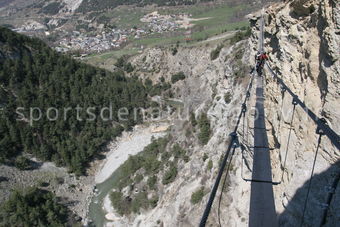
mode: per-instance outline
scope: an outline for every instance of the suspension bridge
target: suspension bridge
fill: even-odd
[[[251,72],[251,78],[247,88],[235,128],[230,135],[230,141],[221,163],[218,173],[199,225],[201,227],[206,225],[212,206],[222,179],[223,181],[218,200],[218,214],[219,226],[221,226],[220,215],[220,208],[224,189],[227,179],[229,170],[237,148],[242,149],[242,173],[244,163],[246,162],[244,153],[247,146],[254,151],[252,155],[253,159],[252,174],[251,178],[246,178],[242,175],[243,180],[251,183],[250,201],[249,208],[249,227],[273,227],[278,226],[278,218],[276,213],[273,187],[282,183],[285,170],[295,112],[298,107],[302,108],[308,116],[315,124],[317,128],[315,133],[318,135],[317,147],[315,153],[309,181],[301,215],[300,226],[304,225],[305,212],[308,205],[308,201],[317,158],[322,138],[326,136],[336,148],[340,150],[340,136],[330,128],[325,119],[320,118],[307,107],[299,98],[272,69],[268,62],[265,65],[270,74],[280,87],[282,94],[288,93],[292,98],[292,113],[284,158],[281,164],[282,168],[282,172],[280,181],[273,181],[272,176],[270,153],[271,148],[269,146],[265,121],[264,94],[264,82],[262,76],[256,77],[255,71]],[[255,101],[255,107],[257,111],[257,115],[254,120],[253,129],[254,131],[253,146],[249,147],[248,135],[249,127],[249,122],[247,128],[245,132],[245,125],[246,117],[252,115],[246,114],[248,110],[250,97],[252,96],[252,89],[256,78]],[[323,205],[324,208],[320,218],[321,222],[314,225],[321,226],[325,224],[327,220],[327,213],[332,200],[335,189],[340,179],[340,171],[335,176],[328,192],[327,198]],[[264,17],[262,12],[259,29],[259,51],[263,52],[264,48]],[[240,125],[241,121],[243,121],[242,131]],[[239,134],[242,138],[242,142],[239,141]]]

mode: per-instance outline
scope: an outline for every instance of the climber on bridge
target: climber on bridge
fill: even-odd
[[[259,76],[262,75],[262,70],[264,66],[265,61],[268,60],[268,56],[266,52],[258,52],[256,56],[256,71],[258,72]]]

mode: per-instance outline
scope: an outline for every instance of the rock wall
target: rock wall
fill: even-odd
[[[190,151],[190,162],[178,165],[178,175],[175,181],[162,189],[160,199],[156,208],[128,218],[133,226],[197,226],[199,222],[218,171],[219,161],[227,146],[229,133],[233,130],[235,117],[239,113],[241,104],[249,77],[236,78],[240,68],[255,64],[253,58],[258,48],[259,14],[252,19],[253,31],[251,38],[230,47],[223,48],[218,58],[211,62],[210,53],[216,46],[199,46],[179,49],[177,55],[172,55],[172,51],[157,48],[146,51],[131,61],[140,70],[136,73],[143,78],[149,78],[156,84],[162,76],[167,81],[171,81],[171,75],[181,71],[186,75],[186,79],[173,84],[174,98],[181,100],[188,112],[193,111],[197,117],[203,112],[207,113],[211,124],[212,136],[207,145],[201,146],[195,136],[189,137],[185,135],[188,125],[188,119],[173,119],[174,125],[171,131],[174,141]],[[326,118],[330,127],[336,132],[340,133],[339,96],[340,91],[339,64],[339,3],[334,1],[302,0],[277,3],[265,10],[265,50],[270,53],[269,63],[274,70],[315,115]],[[296,107],[291,130],[290,123],[293,113],[292,97],[287,93],[282,94],[280,88],[266,69],[264,73],[265,79],[265,98],[266,118],[270,147],[275,148],[271,153],[273,181],[283,181],[274,187],[274,193],[279,226],[295,226],[300,225],[304,211],[304,205],[317,144],[316,126],[301,107]],[[246,154],[248,162],[242,167],[242,157],[239,148],[235,154],[232,165],[221,201],[220,220],[218,214],[220,188],[213,205],[208,221],[208,226],[215,226],[220,221],[222,226],[248,226],[250,195],[250,183],[244,181],[240,176],[251,177],[252,161],[251,153]],[[339,171],[339,151],[331,143],[327,137],[323,136],[316,161],[315,172],[311,185],[311,190],[304,219],[304,225],[311,226],[321,222],[323,208],[328,192],[327,186],[332,184],[336,175]],[[328,213],[327,226],[335,226],[339,221],[340,187],[338,187]],[[199,204],[191,204],[190,199],[193,192],[203,186],[207,193]],[[239,133],[241,142],[246,143],[241,122]],[[232,95],[231,102],[226,104],[224,97],[229,91]],[[210,158],[213,162],[213,170],[206,170]],[[249,131],[249,144],[252,144],[252,132]],[[250,107],[254,105],[254,96],[250,101]],[[248,75],[247,70],[243,70],[241,75]],[[203,161],[204,154],[208,154],[208,159]],[[254,121],[250,120],[246,124],[252,125]],[[283,163],[287,154],[286,165]],[[254,114],[249,110],[249,116]],[[288,144],[290,130],[291,134]]]
[[[220,158],[225,151],[228,144],[229,135],[235,125],[235,121],[240,111],[241,102],[245,96],[244,92],[250,78],[247,73],[240,76],[235,72],[245,71],[249,72],[250,68],[246,65],[249,60],[249,45],[247,41],[243,41],[231,46],[225,43],[217,59],[212,61],[209,54],[216,48],[217,44],[203,44],[193,47],[179,47],[177,55],[172,55],[172,51],[158,48],[149,50],[133,59],[132,64],[138,66],[138,76],[144,78],[149,78],[156,84],[162,76],[167,81],[171,81],[171,75],[183,71],[187,78],[172,85],[175,99],[180,100],[184,103],[184,114],[194,112],[197,118],[203,113],[207,113],[211,126],[212,134],[208,144],[201,146],[197,138],[197,131],[191,136],[186,136],[186,130],[192,129],[187,115],[182,119],[173,118],[174,125],[171,131],[173,142],[179,143],[182,147],[189,151],[190,159],[188,163],[181,162],[178,167],[178,174],[175,181],[162,189],[157,207],[150,211],[144,212],[140,215],[132,217],[130,223],[136,226],[197,226],[199,222],[218,171]],[[239,157],[232,168],[230,180],[226,187],[229,192],[225,194],[221,204],[222,224],[229,226],[240,226],[240,222],[247,223],[247,204],[249,193],[243,193],[249,190],[249,184],[242,181],[240,169],[235,167],[241,163]],[[203,186],[205,190],[205,196],[198,204],[191,204],[191,194]],[[216,226],[217,220],[217,198],[208,222]],[[224,95],[231,93],[231,101],[226,103]],[[207,168],[210,159],[213,163],[212,169]],[[226,210],[230,207],[238,207],[230,212]],[[208,155],[207,160],[203,159],[204,154]],[[233,197],[236,193],[238,197]]]
[[[273,5],[266,10],[265,17],[265,42],[264,46],[270,57],[269,63],[274,70],[300,99],[304,102],[307,107],[319,117],[324,117],[332,129],[338,134],[340,133],[340,79],[339,74],[340,70],[339,53],[340,33],[339,29],[340,21],[340,5],[338,1],[314,0],[295,0]],[[272,147],[277,147],[272,153],[273,176],[278,182],[283,174],[282,183],[275,187],[276,209],[279,215],[279,226],[295,226],[300,224],[303,216],[304,204],[309,184],[311,171],[318,140],[318,136],[315,132],[316,126],[301,107],[296,107],[289,144],[287,148],[291,120],[293,111],[292,98],[286,91],[283,95],[279,86],[269,73],[266,69],[266,99],[265,103],[266,109],[267,126],[270,131],[270,142]],[[315,175],[311,184],[311,191],[306,208],[304,223],[308,226],[314,226],[321,222],[323,208],[328,192],[327,187],[333,183],[335,175],[340,171],[339,161],[340,153],[338,149],[332,145],[327,137],[323,135],[315,167]],[[339,221],[340,192],[338,188],[329,211],[328,226],[335,226]],[[254,54],[257,49],[257,37],[259,21],[255,19],[253,23],[254,27],[252,39]],[[286,167],[283,163],[288,149]]]

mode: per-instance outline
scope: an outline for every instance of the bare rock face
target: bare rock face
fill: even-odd
[[[254,65],[254,56],[258,48],[258,21],[252,17],[253,33],[249,42],[241,42],[231,47],[223,48],[218,58],[212,61],[209,54],[215,47],[203,47],[179,48],[177,54],[173,55],[171,51],[159,48],[146,51],[132,60],[132,64],[138,66],[138,74],[142,79],[150,78],[155,84],[162,79],[171,83],[171,75],[182,71],[186,78],[173,84],[174,98],[183,102],[184,108],[198,116],[203,113],[207,113],[211,126],[212,134],[208,143],[202,147],[195,137],[184,135],[188,125],[188,119],[178,119],[170,132],[175,141],[190,151],[190,161],[180,163],[178,167],[179,171],[175,181],[162,187],[156,208],[128,218],[129,225],[136,226],[197,226],[207,202],[209,193],[216,177],[220,159],[228,143],[229,134],[233,129],[235,117],[240,112],[240,104],[244,96],[246,85],[249,81],[248,73],[243,71],[244,78],[236,79],[237,73],[243,65]],[[265,48],[271,57],[269,63],[275,71],[307,107],[319,117],[324,117],[335,132],[340,133],[340,121],[339,34],[339,5],[336,1],[296,0],[273,5],[267,9],[265,19]],[[273,149],[271,153],[273,180],[281,183],[273,187],[279,226],[299,226],[302,220],[309,227],[321,222],[329,189],[339,171],[339,150],[335,148],[327,137],[323,136],[316,161],[314,178],[311,183],[309,198],[305,210],[304,205],[310,181],[310,176],[318,140],[315,124],[301,107],[297,106],[293,115],[292,97],[286,92],[282,93],[280,88],[266,69],[265,72],[265,92],[266,124],[270,145]],[[242,164],[242,157],[238,148],[233,160],[219,209],[220,189],[214,203],[207,224],[215,227],[220,220],[222,226],[248,226],[250,197],[250,183],[243,181],[242,176],[251,177],[252,162]],[[340,186],[334,195],[326,220],[327,226],[335,226],[339,222]],[[191,194],[203,186],[207,192],[201,201],[195,204],[190,202]],[[239,132],[241,143],[244,140],[241,123]],[[239,61],[235,60],[236,53],[242,53]],[[208,169],[208,160],[212,161],[213,165],[212,169]],[[225,98],[228,93],[232,94],[229,103]],[[252,160],[251,154],[246,154],[246,160]],[[250,101],[250,107],[254,105],[254,96]],[[201,159],[205,153],[209,157],[205,160]],[[217,218],[220,209],[221,219]],[[250,141],[253,134],[249,133]]]
[[[265,16],[265,42],[264,46],[270,57],[269,63],[274,70],[309,109],[319,117],[325,118],[329,126],[338,134],[340,133],[340,72],[339,51],[340,37],[339,32],[340,16],[339,12],[340,6],[339,1],[300,0],[296,0],[274,5],[267,9]],[[266,70],[266,102],[267,126],[271,130],[270,141],[272,147],[278,147],[272,152],[273,180],[282,181],[280,185],[274,187],[276,205],[280,226],[298,226],[302,221],[309,226],[320,225],[330,186],[334,181],[336,175],[340,170],[340,152],[330,141],[326,136],[322,137],[321,144],[315,166],[315,172],[310,189],[310,193],[303,218],[305,200],[310,181],[310,176],[318,140],[316,132],[316,125],[301,107],[296,106],[290,138],[289,140],[290,124],[293,111],[292,98],[287,92],[283,93],[278,85],[271,75]],[[328,212],[327,220],[327,226],[335,226],[339,221],[340,192],[338,187]],[[256,43],[257,37],[253,35],[253,50],[257,49]],[[283,164],[287,153],[286,165]]]
[[[145,51],[142,55],[135,57],[132,61],[132,65],[137,65],[139,77],[151,79],[154,83],[158,83],[162,77],[167,82],[171,83],[171,76],[181,71],[186,75],[185,79],[172,84],[173,98],[183,101],[185,115],[183,119],[174,119],[174,125],[171,131],[171,135],[175,141],[189,152],[190,160],[186,163],[180,163],[178,167],[178,174],[175,181],[167,185],[160,191],[158,206],[141,214],[130,218],[130,224],[134,226],[197,226],[199,222],[218,171],[220,158],[224,153],[229,140],[229,135],[232,131],[237,117],[240,111],[240,106],[245,94],[245,88],[249,81],[248,66],[249,58],[249,44],[246,40],[231,46],[225,43],[217,59],[211,60],[210,53],[215,49],[217,45],[179,48],[175,56],[171,51],[162,48],[156,48]],[[225,187],[230,194],[226,192],[221,203],[222,224],[228,226],[241,226],[246,223],[248,212],[247,208],[249,199],[249,184],[242,180],[239,166],[241,158],[238,154]],[[210,123],[212,133],[209,142],[205,145],[200,144],[197,138],[197,131],[193,130],[187,114],[191,112],[195,113],[197,120],[202,113],[207,113]],[[202,200],[195,204],[191,202],[191,194],[203,186],[205,194]],[[217,198],[208,221],[214,225],[218,222],[217,217],[217,207],[218,203]],[[244,69],[247,73],[237,76],[236,72]],[[188,128],[194,132],[189,137],[186,132]],[[210,162],[212,163],[212,168],[208,168]],[[208,157],[203,159],[204,154]]]

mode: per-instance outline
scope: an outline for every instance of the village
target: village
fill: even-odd
[[[60,40],[58,45],[55,49],[59,52],[80,51],[86,53],[101,52],[112,49],[116,48],[120,48],[122,44],[126,42],[127,40],[128,33],[120,30],[113,29],[111,32],[106,32],[104,31],[99,34],[95,36],[89,36],[76,31],[73,32],[70,37],[65,37]]]
[[[161,15],[156,11],[142,17],[140,20],[145,25],[140,28],[135,27],[128,29],[111,29],[108,31],[100,31],[97,35],[93,36],[89,36],[78,31],[72,32],[70,36],[62,38],[57,45],[56,50],[60,52],[79,51],[83,53],[98,53],[114,49],[118,49],[122,47],[122,45],[130,40],[136,39],[140,39],[149,35],[156,34],[161,34],[167,32],[171,32],[177,30],[181,28],[185,29],[189,28],[193,26],[190,22],[190,20],[187,15]]]
[[[141,24],[137,28],[137,24],[131,28],[111,28],[109,24],[99,24],[95,27],[95,31],[89,32],[82,29],[76,29],[73,31],[66,31],[59,27],[52,29],[45,25],[34,20],[28,20],[25,24],[18,28],[13,28],[14,31],[28,35],[35,35],[39,34],[48,38],[53,33],[58,33],[59,37],[54,42],[54,48],[59,52],[79,52],[83,54],[96,53],[104,52],[110,50],[122,48],[127,42],[149,37],[151,35],[160,35],[182,29],[184,32],[195,25],[189,23],[197,19],[190,19],[191,15],[182,14],[178,15],[162,15],[156,11],[145,15],[140,20]]]

